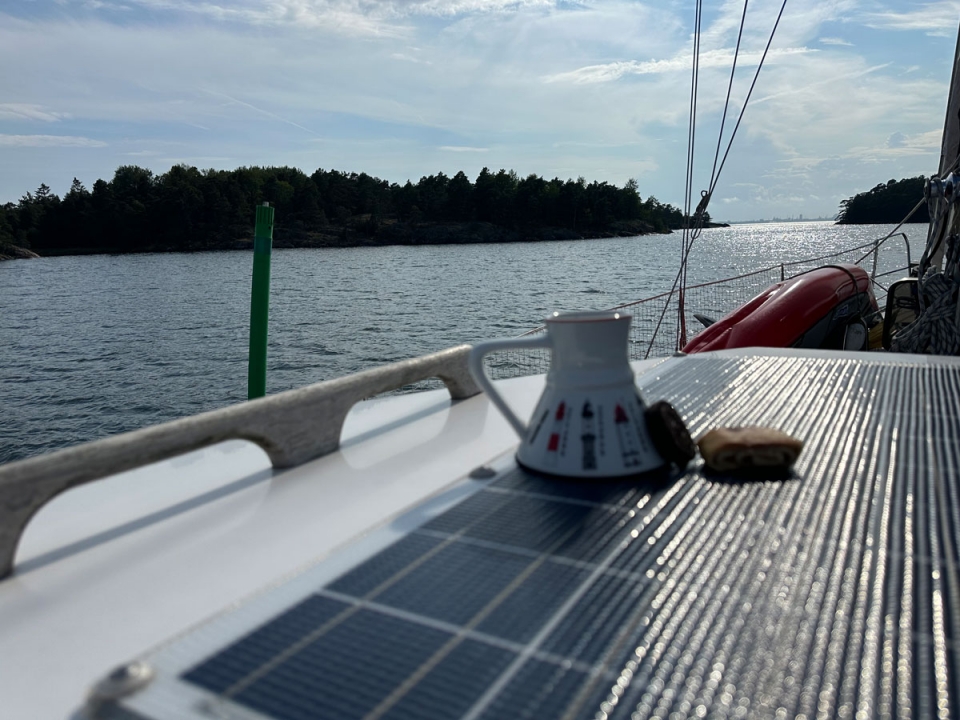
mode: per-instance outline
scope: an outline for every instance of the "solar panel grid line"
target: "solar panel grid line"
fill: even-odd
[[[756,557],[748,557],[746,563],[741,556],[739,563],[727,564],[723,572],[713,571],[694,607],[677,634],[680,641],[677,647],[668,650],[669,664],[662,664],[658,671],[657,696],[644,692],[640,699],[639,710],[657,700],[657,709],[666,710],[666,698],[677,694],[680,709],[694,707],[703,702],[702,692],[710,692],[704,685],[709,682],[708,669],[719,677],[716,649],[725,637],[735,637],[739,632],[730,626],[738,623],[737,614],[727,611],[737,607],[737,602],[730,606],[727,601],[735,583],[756,574],[763,559]],[[774,529],[766,526],[756,542],[763,543]],[[722,551],[728,550],[733,540],[728,531]],[[758,507],[763,507],[763,503],[757,502]],[[688,672],[682,678],[683,670]],[[636,686],[642,686],[642,679]]]
[[[913,624],[913,603],[914,583],[911,563],[905,559],[902,570],[901,591],[898,605],[893,615],[898,616],[896,665],[897,713],[899,717],[912,718],[913,696],[911,677],[912,660],[911,651],[913,645],[911,635]],[[915,551],[914,544],[912,479],[901,470],[898,474],[898,486],[904,489],[900,499],[902,503],[902,513],[897,513],[902,519],[902,534],[897,539],[903,543],[903,554],[905,558],[912,558]],[[909,460],[913,446],[904,445],[904,456]],[[896,443],[899,429],[895,427],[892,434]],[[905,424],[909,427],[913,419],[909,415],[905,419]]]
[[[532,655],[562,620],[575,606],[580,599],[611,564],[619,553],[620,548],[616,546],[599,564],[598,562],[587,580],[574,590],[561,607],[543,624],[538,632],[525,649],[463,716],[462,720],[474,720],[482,715],[489,707],[494,699],[517,674],[523,665]],[[680,483],[666,490],[658,503],[641,518],[640,526],[648,524],[656,517],[656,509],[667,503],[680,492]],[[637,506],[642,509],[648,498],[644,498]],[[634,531],[640,531],[635,526]]]
[[[854,598],[843,589],[853,582],[856,572],[848,565],[850,557],[855,562],[863,543],[856,538],[856,520],[863,515],[862,506],[864,489],[857,472],[863,449],[855,433],[848,433],[840,444],[832,450],[832,464],[842,463],[843,473],[826,477],[842,490],[837,505],[839,512],[830,514],[830,524],[824,534],[831,539],[825,544],[820,559],[829,569],[826,581],[825,608],[820,627],[829,627],[827,642],[816,650],[818,658],[823,659],[820,674],[821,689],[819,693],[817,711],[828,716],[835,714],[843,667],[843,655],[850,641],[849,612]],[[844,403],[853,405],[856,415],[847,420],[851,427],[861,427],[864,420],[862,413],[865,409],[862,404]],[[844,395],[848,394],[851,383]]]
[[[475,720],[485,711],[496,696],[510,681],[562,618],[575,604],[597,577],[601,575],[606,566],[611,562],[617,551],[616,549],[606,558],[598,563],[592,574],[571,595],[560,609],[547,621],[529,644],[487,690],[463,716],[461,720]]]
[[[359,607],[348,607],[341,613],[303,637],[233,684],[220,694],[222,699],[227,700],[234,697],[268,674],[268,673],[335,627],[341,624],[355,613],[359,611]],[[442,543],[429,551],[419,559],[418,563],[424,562],[443,547]],[[395,582],[400,578],[393,578],[388,583]]]
[[[632,618],[624,625],[602,662],[606,664],[612,663],[615,656],[622,655],[622,646],[636,627],[642,625],[651,629],[641,640],[622,667],[619,679],[633,678],[639,660],[647,660],[658,667],[663,667],[651,650],[658,644],[669,643],[674,633],[672,626],[686,619],[684,604],[691,602],[690,589],[692,579],[688,582],[681,581],[671,586],[665,583],[659,595],[654,597],[649,607],[638,605]],[[702,528],[708,523],[702,512],[709,504],[701,502],[698,514],[690,518],[689,532],[684,532],[684,528],[678,529],[678,535],[684,537],[688,543],[694,538],[689,551],[681,555],[681,564],[671,568],[672,573],[682,578],[689,577],[684,574],[688,569],[694,572],[710,569],[703,564],[706,558],[698,554],[709,541],[715,541],[716,545],[710,555],[714,565],[720,562],[733,533],[732,528],[718,538],[716,534],[712,537],[705,532],[695,533],[695,529]],[[722,487],[716,494],[721,496],[721,504],[709,507],[717,517],[727,517],[727,510],[735,518],[740,518],[742,509],[747,503],[747,499]],[[611,689],[606,701],[611,711],[619,703],[619,695]],[[662,555],[654,560],[663,566],[668,561]],[[565,714],[563,718],[571,718],[576,716],[573,708]],[[646,685],[645,680],[641,678],[638,685]],[[625,688],[618,682],[617,687]],[[580,699],[585,700],[586,692]],[[666,623],[660,619],[665,616]],[[651,608],[658,612],[651,613]]]
[[[359,607],[349,607],[339,615],[323,624],[282,651],[220,693],[220,699],[229,700],[242,692],[284,662],[325,634],[332,628],[342,623],[360,609]],[[400,580],[408,573],[412,571],[438,553],[445,547],[456,540],[456,534],[447,539],[420,556],[399,573],[386,580],[370,592],[370,596],[374,596]]]
[[[929,514],[928,479],[913,472],[908,480],[912,489],[913,505],[914,546],[919,554],[931,555]],[[924,633],[932,632],[932,606],[923,600],[932,596],[931,572],[914,572],[915,593],[912,602],[914,610],[913,617],[914,623],[910,630],[917,629]],[[926,443],[923,438],[927,419],[919,414],[911,419],[912,433],[920,442],[906,442],[913,454],[914,465],[920,466],[925,455]],[[934,692],[929,688],[914,685],[914,707],[920,717],[934,717],[937,703]],[[911,639],[911,651],[918,670],[931,679],[935,677],[935,657],[927,648],[915,645]],[[913,394],[922,391],[922,378],[916,375],[908,379]],[[921,407],[925,404],[914,399],[914,403]]]
[[[808,452],[805,457],[810,457],[810,452],[815,449],[815,443],[808,440]]]
[[[928,416],[924,414],[916,416],[916,436],[904,440],[917,449],[917,455],[929,458],[930,462],[924,474],[916,473],[918,507],[918,519],[921,553],[930,555],[932,566],[929,572],[919,573],[918,588],[930,601],[917,604],[924,611],[918,614],[933,639],[932,647],[916,649],[920,652],[930,656],[938,716],[949,715],[949,682],[947,676],[947,650],[944,643],[945,623],[943,615],[940,546],[938,534],[937,488],[938,480],[935,454],[931,452],[932,444]],[[930,372],[924,372],[914,379],[915,388],[922,405],[929,411],[932,399],[930,395]]]
[[[518,554],[536,557],[538,553],[527,548],[476,538],[466,537],[458,537],[457,542],[463,544],[473,545],[494,550],[506,550]],[[591,570],[595,567],[595,563],[552,554],[550,562],[584,570]],[[604,574],[624,580],[642,581],[647,577],[639,572],[610,567]],[[440,531],[419,529],[410,533],[439,539],[450,537],[450,534]]]
[[[851,674],[854,655],[848,653],[847,674],[842,692],[841,705],[855,708],[858,716],[872,717],[879,702],[879,688],[883,683],[879,675],[881,651],[881,621],[887,566],[885,551],[888,543],[892,504],[889,500],[889,491],[894,480],[891,472],[882,472],[880,468],[892,468],[895,461],[896,446],[892,443],[891,428],[879,425],[866,454],[867,466],[863,476],[873,479],[877,499],[882,508],[880,513],[868,513],[868,545],[864,550],[860,585],[865,588],[860,605],[858,609],[859,631],[854,631],[854,638],[862,636],[863,646],[861,653],[860,672]],[[875,397],[872,406],[874,418],[882,418],[899,405],[901,389],[894,383],[889,392]]]
[[[705,594],[717,593],[725,597],[724,587],[735,581],[739,584],[747,582],[752,578],[762,577],[764,558],[759,554],[745,553],[741,550],[732,561],[721,556],[721,562],[712,568],[702,589]],[[758,507],[746,518],[743,527],[752,529],[758,525],[762,528],[759,534],[755,533],[749,541],[752,546],[760,546],[769,541],[774,529],[768,521],[762,519],[767,513],[772,494],[764,490],[754,498]],[[727,630],[729,623],[737,622],[738,610],[743,611],[743,603],[735,602],[727,607],[717,608],[717,612],[726,611],[712,620],[715,630],[726,632],[732,641],[743,633],[743,628],[736,628],[732,631]],[[685,631],[676,647],[669,649],[671,670],[682,655],[690,651],[689,643],[684,641],[689,634],[689,629]],[[700,616],[692,616],[688,618],[694,623],[703,622]],[[732,537],[726,547],[737,550]],[[692,657],[682,664],[692,664]],[[664,676],[664,684],[669,679]]]
[[[317,595],[328,598],[363,609],[369,610],[415,624],[443,631],[454,635],[462,632],[466,638],[480,642],[513,652],[518,652],[523,649],[523,644],[473,629],[468,629],[462,626],[426,615],[370,600],[365,600],[325,588],[317,590]],[[564,662],[565,658],[544,654],[543,661],[559,663]],[[581,664],[580,670],[590,669],[586,665]]]
[[[605,653],[597,662],[599,666],[605,666],[613,668],[621,667],[617,677],[618,683],[612,687],[608,686],[606,705],[600,706],[608,712],[615,706],[617,697],[617,690],[623,677],[623,670],[624,660],[621,659],[635,642],[635,635],[640,626],[649,626],[650,618],[646,616],[649,607],[658,605],[656,595],[657,588],[653,588],[654,594],[649,606],[642,603],[636,603],[633,610],[625,619],[620,622],[620,627],[614,636],[613,642],[609,644]],[[563,717],[574,717],[594,689],[590,684],[585,684]],[[659,607],[661,612],[667,611],[661,603]],[[638,648],[634,648],[630,654],[635,655]],[[651,560],[658,561],[651,555]],[[695,522],[697,518],[691,518]],[[664,587],[660,583],[659,588]]]
[[[945,495],[943,485],[945,480],[935,446],[937,442],[935,428],[931,427],[931,409],[940,395],[933,390],[937,380],[935,371],[923,373],[923,395],[928,411],[924,419],[926,440],[925,448],[931,467],[928,486],[928,497],[931,555],[933,562],[931,575],[932,585],[932,626],[935,676],[937,680],[937,707],[939,715],[949,714],[950,708],[949,696],[946,690],[949,686],[949,662],[946,641],[948,634],[947,610],[944,606],[944,597],[949,595],[946,584],[949,578],[955,579],[953,567],[949,573],[943,563],[945,551],[949,553],[949,543],[942,544],[938,541],[948,526],[943,521]]]
[[[950,597],[954,598],[954,602],[947,615],[950,631],[946,641],[948,649],[955,651],[960,640],[960,565],[958,561],[958,549],[949,531],[951,527],[960,527],[960,504],[957,497],[957,483],[947,482],[949,478],[960,478],[956,452],[948,452],[948,444],[953,443],[955,451],[960,441],[960,423],[955,416],[937,414],[933,416],[937,429],[936,436],[945,440],[936,444],[934,448],[941,475],[938,485],[938,502],[944,549],[943,563]],[[932,395],[938,399],[938,405],[942,407],[944,398],[960,396],[960,389],[957,376],[937,368],[935,375],[937,382]],[[951,666],[951,678],[955,687],[960,686],[960,668]]]
[[[408,692],[431,670],[444,659],[464,637],[464,632],[474,629],[531,576],[550,556],[552,550],[560,547],[579,529],[573,526],[566,533],[555,539],[553,545],[542,552],[483,608],[463,626],[461,630],[410,676],[373,710],[365,716],[363,720],[378,720],[404,695]],[[523,656],[526,651],[522,650],[519,656]]]
[[[836,515],[835,515],[831,512],[824,512],[824,514],[820,517],[828,518],[832,518],[833,522],[837,521]],[[814,447],[811,447],[808,449],[808,453],[812,451],[815,455],[818,448]],[[832,548],[828,548],[825,554],[825,555],[829,556],[829,555],[832,550]],[[839,507],[843,507],[843,503],[848,501],[844,500],[840,503]],[[822,495],[822,492],[823,488],[821,487],[817,489],[820,490]],[[795,585],[794,588],[795,589],[799,586]],[[843,421],[843,418],[840,418],[841,421]],[[807,456],[810,457],[809,453]],[[856,419],[853,420],[856,422]],[[816,557],[815,554],[814,557]]]
[[[843,598],[840,594],[841,584],[850,575],[843,555],[838,555],[838,548],[847,553],[852,543],[857,550],[856,541],[848,539],[853,530],[852,517],[864,515],[855,505],[851,505],[851,498],[857,497],[857,487],[849,482],[844,483],[844,478],[836,478],[829,473],[829,469],[837,460],[838,453],[855,468],[863,460],[862,455],[850,456],[849,439],[847,444],[834,449],[832,456],[825,456],[826,462],[822,483],[851,485],[847,494],[838,498],[837,507],[847,510],[840,517],[834,507],[824,507],[821,516],[828,524],[818,529],[817,535],[833,538],[830,542],[819,543],[818,551],[810,554],[816,565],[810,565],[806,572],[814,571],[813,578],[823,584],[824,590],[818,601],[819,610],[811,630],[822,627],[828,619],[832,621],[838,615],[837,602],[842,609]],[[830,631],[839,640],[832,645],[825,643],[814,645],[814,654],[808,666],[816,670],[825,662],[828,670],[833,666],[830,653],[842,648],[847,635],[841,632],[838,628]],[[856,427],[866,422],[864,416],[838,419],[847,426]],[[844,384],[855,388],[860,383],[870,383],[870,377],[859,376]],[[829,683],[821,683],[826,685],[828,692],[822,693],[825,704],[829,705]],[[805,695],[808,703],[814,702],[812,691]],[[830,488],[821,486],[821,497]],[[840,377],[840,383],[847,378]]]
[[[627,629],[632,628],[634,623],[632,621],[628,621],[628,622],[624,624]],[[587,687],[586,689],[588,690],[591,688]],[[643,607],[641,604],[639,607]],[[586,635],[590,633],[584,633]]]

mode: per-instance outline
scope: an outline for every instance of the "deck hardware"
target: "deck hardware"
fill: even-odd
[[[351,407],[361,400],[430,378],[440,377],[454,400],[470,397],[481,392],[469,373],[467,359],[472,346],[463,345],[430,354],[161,424],[0,466],[0,580],[12,572],[17,545],[30,518],[45,504],[63,491],[92,481],[232,439],[243,439],[257,443],[266,453],[275,469],[293,467],[338,450],[343,423]]]
[[[496,471],[486,465],[482,465],[475,468],[468,474],[471,479],[479,480],[490,479],[496,475]]]
[[[87,701],[87,707],[94,716],[103,704],[117,701],[138,691],[150,683],[155,674],[153,668],[143,661],[135,661],[117,667],[101,680],[91,689]]]

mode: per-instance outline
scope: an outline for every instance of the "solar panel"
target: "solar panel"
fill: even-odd
[[[707,474],[698,466],[677,477],[590,484],[539,478],[513,465],[455,505],[335,577],[313,584],[309,573],[299,580],[302,598],[220,641],[178,673],[178,682],[223,716],[299,720],[322,718],[624,718],[706,716],[924,716],[957,710],[960,492],[960,368],[832,359],[688,357],[646,382],[645,397],[671,399],[697,434],[714,425],[771,424],[807,441],[793,476],[743,479]]]

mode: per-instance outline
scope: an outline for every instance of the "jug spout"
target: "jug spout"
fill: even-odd
[[[614,311],[610,312],[583,312],[563,314],[556,313],[546,319],[546,326],[553,350],[548,378],[549,382],[560,383],[568,388],[633,382],[634,376],[629,364],[628,347],[631,316]]]

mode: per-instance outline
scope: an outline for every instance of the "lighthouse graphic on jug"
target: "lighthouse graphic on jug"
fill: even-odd
[[[581,417],[582,466],[584,470],[594,470],[597,468],[595,420],[595,414],[589,401],[586,401],[582,406]]]
[[[624,467],[635,467],[641,463],[641,456],[639,438],[636,426],[629,417],[623,405],[617,402],[614,412],[614,423],[618,437],[621,450],[621,456]]]

